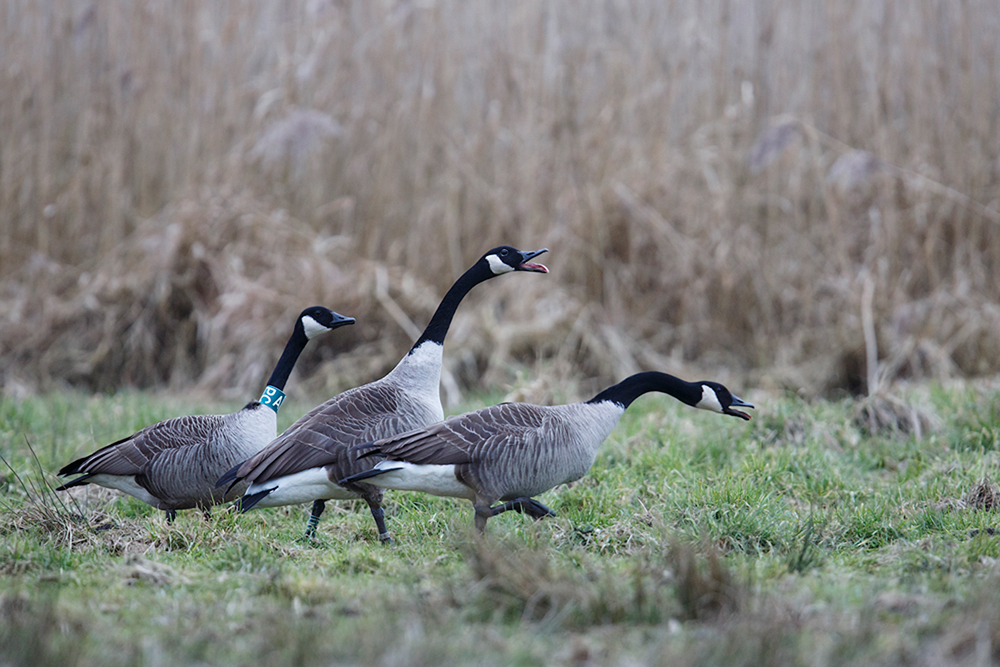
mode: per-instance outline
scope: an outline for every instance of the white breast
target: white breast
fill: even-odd
[[[410,406],[400,406],[401,410],[413,414],[417,427],[443,420],[444,414],[440,396],[441,371],[443,355],[443,346],[432,341],[427,341],[404,357],[390,373],[378,382],[391,382],[408,396],[411,402]]]
[[[227,460],[232,459],[234,465],[258,453],[277,436],[277,414],[271,409],[264,406],[249,410],[242,410],[227,416],[226,422],[220,430],[219,437],[227,453]]]

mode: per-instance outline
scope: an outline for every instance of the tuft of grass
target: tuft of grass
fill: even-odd
[[[0,534],[9,534],[29,530],[36,532],[57,546],[64,546],[71,550],[74,546],[87,541],[90,530],[89,521],[72,498],[65,501],[49,484],[48,479],[29,440],[25,436],[25,444],[34,468],[29,476],[23,478],[5,457],[0,454],[0,460],[9,472],[21,497],[21,502],[18,507],[3,503],[7,520],[0,524]],[[103,516],[98,515],[91,518],[98,526],[103,524]]]
[[[878,392],[859,401],[855,413],[856,424],[871,436],[888,432],[892,433],[913,434],[916,439],[922,439],[923,434],[933,432],[937,425],[937,418],[926,406],[914,406],[886,392]]]
[[[739,612],[748,602],[748,591],[736,582],[735,578],[723,561],[719,552],[708,545],[703,556],[697,553],[690,545],[673,544],[668,551],[667,561],[671,566],[678,600],[680,604],[683,618],[689,620],[715,620],[721,617],[728,617]]]
[[[791,551],[787,560],[788,571],[792,573],[801,574],[821,564],[821,559],[819,542],[822,538],[823,526],[817,526],[815,516],[811,513],[807,520],[798,532],[797,541],[801,543],[801,547]]]
[[[471,568],[476,603],[485,618],[508,622],[537,623],[549,627],[581,628],[608,623],[657,623],[669,608],[649,568],[633,561],[623,570],[609,571],[593,561],[584,551],[564,555],[536,548],[530,549],[511,540],[496,543],[474,536],[463,544],[463,550]]]
[[[979,510],[991,511],[1000,507],[1000,494],[995,484],[991,483],[988,478],[984,478],[969,491],[964,500],[967,506]]]

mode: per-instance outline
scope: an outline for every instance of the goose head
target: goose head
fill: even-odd
[[[491,272],[496,275],[514,271],[521,271],[545,273],[549,272],[545,265],[538,263],[531,263],[531,259],[548,251],[547,247],[534,251],[522,251],[510,246],[499,246],[489,251],[481,258],[480,262],[486,262]]]
[[[753,405],[732,394],[726,387],[719,383],[711,381],[702,381],[698,383],[702,390],[702,396],[694,407],[737,417],[746,420],[750,420],[751,416],[733,407],[740,407],[754,409]]]
[[[354,324],[356,319],[341,315],[322,306],[315,306],[306,309],[300,314],[299,319],[303,332],[307,339],[311,339],[316,336],[333,330],[342,326]]]

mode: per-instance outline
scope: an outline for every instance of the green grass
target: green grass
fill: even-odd
[[[867,434],[854,401],[804,402],[793,397],[754,397],[759,409],[750,424],[684,408],[666,397],[646,396],[631,408],[584,479],[541,496],[559,516],[536,524],[512,512],[491,520],[485,540],[473,534],[469,503],[404,493],[387,493],[386,514],[395,544],[381,546],[363,503],[330,503],[315,542],[302,541],[307,508],[289,507],[236,516],[218,509],[207,522],[198,512],[181,512],[174,526],[166,526],[162,513],[128,497],[97,489],[75,495],[53,494],[54,470],[74,458],[159,419],[206,409],[180,398],[134,393],[92,397],[69,393],[0,402],[0,453],[11,465],[0,470],[0,663],[53,665],[240,664],[609,664],[716,665],[763,664],[985,664],[1000,657],[1000,606],[994,594],[1000,539],[986,530],[1000,525],[996,510],[971,503],[984,478],[997,477],[1000,398],[995,389],[970,386],[912,390],[936,416],[937,428],[918,439],[899,430]],[[283,428],[310,406],[292,403],[279,416]]]

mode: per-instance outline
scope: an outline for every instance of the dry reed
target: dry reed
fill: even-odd
[[[1000,76],[1000,11],[992,2],[814,0],[797,3],[619,0],[612,2],[328,2],[321,0],[156,3],[12,0],[0,12],[0,310],[0,384],[8,392],[65,382],[97,389],[167,384],[249,392],[263,382],[292,314],[316,302],[359,318],[359,325],[318,347],[321,361],[352,348],[315,381],[327,390],[373,377],[399,358],[408,337],[376,296],[376,267],[389,267],[389,294],[415,324],[425,322],[440,295],[469,262],[494,243],[551,247],[551,276],[492,285],[457,319],[448,357],[456,376],[466,384],[512,381],[511,362],[553,361],[553,372],[611,380],[638,368],[725,370],[764,385],[872,393],[871,378],[974,376],[1000,371],[1000,126],[995,119]],[[878,357],[873,363],[863,321],[865,285]]]

